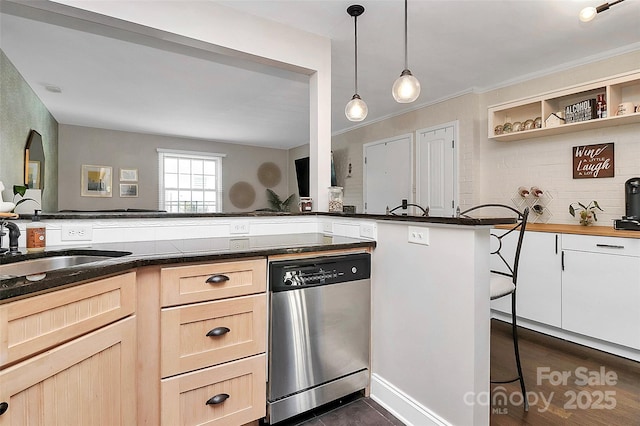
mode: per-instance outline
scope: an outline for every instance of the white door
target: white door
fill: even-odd
[[[429,207],[429,216],[452,217],[455,213],[455,208],[458,204],[457,195],[457,173],[456,166],[457,150],[456,146],[457,122],[421,130],[417,131],[417,143],[416,154],[417,158],[416,171],[416,203],[424,208]]]
[[[364,195],[363,199],[365,213],[374,214],[385,214],[387,208],[392,209],[402,204],[402,199],[407,199],[411,204],[412,176],[412,166],[413,162],[412,153],[412,135],[408,134],[380,141],[370,143],[363,145],[364,157]]]

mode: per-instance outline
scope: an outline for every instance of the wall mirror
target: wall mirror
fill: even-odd
[[[49,173],[55,173],[57,181],[47,181],[46,186],[57,185],[59,209],[98,210],[127,207],[152,210],[158,208],[158,192],[157,155],[140,154],[144,146],[150,147],[153,142],[141,142],[141,149],[115,153],[107,143],[98,146],[99,136],[110,130],[127,133],[115,142],[132,147],[131,134],[140,134],[140,141],[148,141],[155,136],[165,137],[152,148],[159,148],[220,153],[226,154],[222,190],[225,195],[235,182],[248,180],[258,189],[253,209],[267,206],[267,193],[257,174],[258,167],[266,161],[276,162],[282,171],[287,170],[286,154],[272,153],[268,158],[259,148],[285,150],[305,144],[309,139],[309,69],[225,48],[206,42],[50,2],[29,2],[2,0],[0,16],[0,47],[10,62],[59,124],[57,153],[50,153],[49,131],[29,123],[45,137]],[[78,186],[82,164],[95,164],[127,169],[139,169],[139,197],[113,197],[99,201],[81,196]],[[29,160],[25,161],[25,183],[34,188],[44,187],[44,163],[40,164],[40,183],[28,177],[28,167],[36,168],[34,148],[30,148]],[[288,180],[286,173],[278,184],[277,193],[286,196]],[[223,202],[223,211],[238,211],[230,202]],[[207,149],[208,142],[215,148]]]
[[[25,160],[24,164],[25,176],[25,186],[31,189],[44,189],[44,183],[45,157],[41,134],[35,130],[31,130],[28,136],[25,148]]]

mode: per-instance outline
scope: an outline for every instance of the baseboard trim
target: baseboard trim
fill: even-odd
[[[450,426],[452,425],[430,410],[426,407],[416,401],[387,381],[375,373],[371,377],[371,388],[370,397],[406,425],[411,426]]]
[[[582,335],[544,324],[517,317],[517,325],[540,333],[565,340],[625,358],[640,362],[640,350],[634,349]],[[511,315],[495,310],[491,311],[492,318],[509,323],[511,322]]]

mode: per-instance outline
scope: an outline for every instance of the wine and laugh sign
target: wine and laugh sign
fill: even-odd
[[[599,178],[614,177],[614,143],[606,143],[604,144],[589,145],[573,147],[573,179],[592,178]]]

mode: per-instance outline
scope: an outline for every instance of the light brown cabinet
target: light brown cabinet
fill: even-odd
[[[497,141],[511,141],[576,132],[586,130],[635,123],[640,123],[640,111],[623,115],[617,115],[618,105],[623,102],[630,102],[636,105],[640,103],[640,71],[627,73],[578,85],[532,97],[488,107],[488,137]],[[607,105],[607,117],[560,125],[552,127],[546,127],[545,120],[551,114],[562,110],[568,106],[589,99],[594,99],[600,94],[604,94]],[[542,117],[542,127],[533,129],[499,134],[495,132],[496,126],[507,123],[524,122],[529,119],[533,120],[537,117]]]
[[[2,330],[3,367],[0,373],[0,402],[5,404],[6,411],[0,417],[0,425],[77,424],[110,425],[136,424],[136,318],[132,315],[135,304],[135,272],[0,305],[0,326]]]
[[[161,288],[160,336],[161,406],[160,424],[167,425],[183,424],[240,425],[264,417],[266,408],[266,258],[162,268],[160,272]]]

